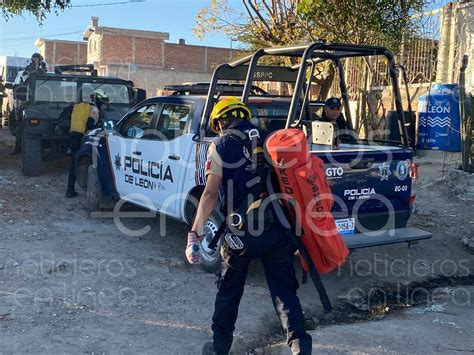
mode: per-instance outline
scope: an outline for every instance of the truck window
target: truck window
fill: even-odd
[[[23,70],[23,68],[21,67],[15,67],[7,66],[5,75],[3,77],[6,83],[13,83],[19,71]]]
[[[82,83],[81,93],[82,101],[90,101],[90,96],[93,91],[97,89],[103,90],[107,94],[110,103],[114,104],[127,104],[131,103],[131,99],[128,87],[126,85],[120,84],[93,83]]]
[[[171,140],[176,138],[182,135],[186,131],[187,127],[187,123],[190,117],[191,108],[189,105],[177,104],[165,104],[158,123],[157,130],[162,140]]]
[[[250,108],[252,115],[250,122],[259,129],[263,131],[272,132],[276,130],[285,128],[286,121],[289,107],[289,103],[280,103],[276,104],[273,102],[267,102],[265,103],[257,101],[255,102],[250,102],[248,106]],[[209,127],[206,133],[206,137],[212,137],[217,136]]]
[[[44,80],[38,79],[35,83],[35,91],[34,96],[36,101],[45,102],[56,102],[73,103],[77,102],[77,83],[75,82],[54,80]]]
[[[272,132],[279,129],[283,129],[285,126],[288,113],[289,105],[280,105],[250,104],[249,107],[252,113],[251,123],[260,129],[270,132]]]
[[[122,125],[119,131],[123,137],[128,138],[134,138],[138,139],[143,138],[148,138],[153,135],[151,133],[151,125],[156,106],[154,104],[141,107],[130,115],[126,122]]]

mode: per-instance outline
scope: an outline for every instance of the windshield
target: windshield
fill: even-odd
[[[73,103],[77,102],[77,83],[75,82],[55,80],[39,80],[41,79],[35,81],[35,100],[42,102],[54,102]]]
[[[107,95],[111,104],[127,104],[131,103],[131,99],[129,90],[127,85],[121,84],[96,83],[82,83],[82,101],[90,101],[90,96],[93,91],[97,89],[103,90]]]

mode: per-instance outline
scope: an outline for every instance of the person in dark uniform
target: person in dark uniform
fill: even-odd
[[[222,244],[222,261],[220,276],[217,282],[218,290],[216,297],[214,314],[212,320],[213,342],[204,344],[203,354],[229,354],[232,343],[239,305],[243,292],[249,263],[256,258],[262,258],[264,270],[274,307],[280,320],[293,354],[311,354],[312,338],[306,333],[304,316],[297,294],[298,283],[293,266],[293,248],[290,237],[277,221],[273,220],[265,225],[260,234],[256,235],[247,230],[235,240],[231,243],[226,232]],[[200,261],[201,233],[204,223],[212,213],[220,193],[221,199],[221,210],[225,215],[229,215],[228,211],[236,211],[250,193],[249,183],[255,180],[255,172],[250,167],[253,163],[247,147],[231,136],[236,132],[245,137],[259,133],[250,122],[251,112],[241,101],[234,97],[228,97],[220,100],[215,106],[210,117],[211,130],[221,135],[209,148],[206,166],[206,186],[198,206],[196,216],[191,230],[188,234],[188,241],[185,253],[191,265]]]
[[[347,122],[342,114],[342,108],[340,99],[334,97],[330,97],[325,101],[325,105],[323,109],[323,114],[319,121],[330,122],[334,124],[336,128],[338,138],[343,142],[348,143],[356,143],[357,141],[355,133],[351,130]]]
[[[29,65],[25,68],[26,74],[33,74],[31,73],[43,74],[47,73],[47,65],[42,55],[38,53],[34,53],[31,58],[31,61]]]
[[[68,185],[65,197],[72,198],[77,196],[77,192],[75,191],[76,173],[76,152],[80,149],[82,138],[87,131],[93,129],[97,126],[99,119],[103,119],[103,113],[108,105],[108,98],[106,94],[103,90],[98,89],[92,92],[91,96],[91,103],[83,102],[78,103],[73,106],[71,114],[71,123],[69,136],[70,136],[71,157],[68,178]]]
[[[43,56],[38,53],[34,53],[31,58],[30,63],[21,71],[17,75],[14,85],[22,84],[26,83],[29,76],[34,73],[37,74],[47,74],[47,64],[44,60]],[[23,132],[22,119],[22,110],[15,106],[9,115],[9,126],[11,130],[15,132],[15,145],[13,150],[9,155],[17,155],[21,154],[22,136]],[[16,90],[15,86],[13,90]]]

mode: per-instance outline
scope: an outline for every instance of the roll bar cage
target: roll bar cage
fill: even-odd
[[[218,80],[240,80],[245,81],[241,99],[247,105],[253,81],[269,81],[294,82],[294,89],[286,122],[286,128],[298,126],[301,121],[303,113],[308,105],[309,90],[311,82],[306,82],[307,67],[311,65],[311,79],[316,64],[326,60],[332,60],[337,68],[340,80],[340,86],[345,112],[350,126],[352,121],[350,115],[349,98],[341,59],[347,58],[373,56],[384,56],[388,64],[400,132],[401,141],[404,146],[409,146],[408,134],[405,123],[398,79],[398,72],[393,53],[385,47],[375,46],[343,44],[323,42],[315,42],[308,45],[276,48],[269,48],[261,49],[252,54],[234,62],[220,65],[215,69],[210,83],[206,101],[200,125],[200,139],[204,137],[208,123],[208,119],[214,104],[217,84]],[[258,61],[265,56],[276,56],[300,59],[300,64],[294,67],[276,66],[266,66],[258,65]],[[299,119],[296,117],[300,99],[303,99],[303,105]]]

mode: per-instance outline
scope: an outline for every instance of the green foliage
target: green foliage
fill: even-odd
[[[251,51],[264,47],[277,47],[304,44],[321,40],[343,43],[379,45],[387,47],[394,51],[398,51],[404,33],[414,34],[419,23],[411,16],[421,11],[428,0],[241,0],[245,12],[238,14],[231,8],[226,0],[210,0],[209,6],[202,9],[197,16],[194,33],[201,38],[213,32],[225,33],[231,38],[247,45],[247,49]],[[335,74],[334,66],[327,64],[318,64],[313,80],[321,87],[320,95],[324,98],[329,90]],[[284,64],[298,64],[287,59]]]
[[[241,0],[246,13],[237,13],[228,4],[227,0],[212,0],[210,6],[201,9],[196,18],[197,22],[193,30],[195,34],[202,39],[204,36],[213,32],[223,32],[233,39],[249,45],[252,48],[256,48],[287,45],[300,43],[305,36],[307,30],[302,22],[301,16],[297,12],[296,1],[292,0]]]
[[[406,31],[416,31],[416,21],[410,16],[422,10],[428,0],[242,0],[245,12],[236,14],[226,0],[211,0],[210,5],[202,9],[197,15],[194,33],[202,38],[206,35],[215,32],[223,32],[232,38],[248,45],[249,49],[276,46],[294,45],[322,39],[343,43],[364,44],[376,44],[383,45],[396,50],[401,43],[402,33]]]
[[[397,50],[400,46],[403,33],[416,32],[416,23],[412,16],[415,13],[421,11],[426,4],[426,0],[299,0],[298,9],[305,20],[314,28],[313,33],[316,36],[326,40],[347,43],[381,45]]]
[[[24,13],[28,13],[33,14],[40,23],[45,19],[46,15],[52,11],[56,13],[65,9],[66,8],[71,6],[71,0],[3,0],[2,9],[2,13],[3,17],[7,20],[14,16],[23,15]]]

